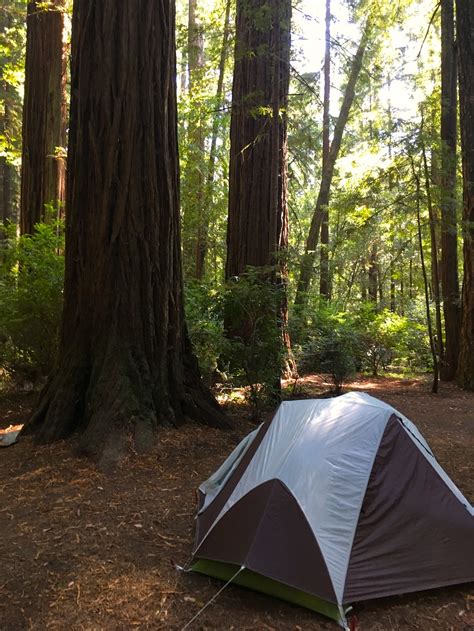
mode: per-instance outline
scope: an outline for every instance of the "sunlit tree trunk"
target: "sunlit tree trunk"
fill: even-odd
[[[313,275],[313,267],[321,228],[329,202],[330,192],[335,166],[341,145],[344,131],[355,95],[355,88],[361,69],[370,31],[370,24],[367,22],[352,64],[347,85],[344,94],[340,112],[336,123],[326,167],[322,174],[320,187],[305,246],[305,252],[301,260],[295,305],[304,305]]]
[[[330,150],[330,75],[331,53],[330,28],[331,18],[331,0],[326,0],[325,31],[324,84],[323,111],[323,146],[322,167],[323,173],[328,167],[329,156]],[[329,258],[329,204],[324,208],[324,214],[321,226],[320,277],[320,295],[327,299],[330,299],[330,281]]]
[[[436,331],[436,347],[439,359],[440,369],[443,363],[444,349],[443,334],[441,312],[440,289],[439,274],[437,237],[436,232],[436,220],[432,200],[430,179],[430,175],[424,143],[422,139],[421,145],[426,197],[429,217],[430,235],[431,271],[433,297],[435,305]]]
[[[200,92],[204,69],[204,39],[201,25],[198,18],[198,0],[189,0],[188,5],[188,97],[190,101],[187,130],[188,158],[186,168],[187,188],[186,197],[183,201],[183,225],[185,270],[191,276],[201,277],[198,263],[202,228],[205,222],[204,193],[204,172],[203,163],[205,159],[204,145],[205,141],[205,132],[203,120],[202,104],[200,100]]]
[[[290,26],[291,6],[290,0],[239,0],[237,4],[236,39],[231,128],[231,139],[226,274],[227,279],[241,275],[248,266],[274,269],[270,281],[280,288],[286,284],[286,270],[284,258],[288,243],[287,168],[287,106],[289,82]],[[286,298],[279,314],[275,314],[275,323],[287,321]],[[265,13],[261,11],[265,6],[271,9]]]
[[[459,349],[460,320],[461,316],[458,273],[456,198],[456,148],[457,126],[457,82],[456,55],[454,37],[454,13],[453,0],[441,0],[441,170],[440,174],[441,206],[441,281],[445,327],[445,346],[440,367],[440,378],[447,381],[455,379]]]
[[[463,388],[474,390],[474,6],[470,0],[456,0],[457,43],[459,56],[459,72],[460,116],[463,174],[463,230],[464,242],[463,251],[464,275],[462,297],[462,321],[460,339],[460,350],[457,373],[457,381]]]
[[[205,269],[205,262],[208,249],[209,226],[210,220],[210,210],[213,205],[213,192],[216,167],[217,153],[217,145],[219,134],[219,128],[221,117],[221,113],[217,110],[214,115],[212,126],[210,147],[203,204],[204,215],[198,227],[198,232],[196,258],[196,267],[195,274],[197,279],[202,279]],[[228,55],[230,39],[230,20],[231,0],[227,0],[225,12],[223,37],[219,65],[219,69],[218,80],[215,99],[216,108],[220,108],[222,104],[225,72],[226,59]]]
[[[184,320],[179,224],[179,216],[174,3],[169,0],[141,0],[139,12],[135,0],[74,0],[72,51],[72,91],[67,194],[65,299],[59,361],[29,425],[40,443],[66,437],[75,431],[81,434],[81,449],[104,464],[115,461],[127,446],[130,433],[137,449],[149,447],[155,428],[161,423],[180,424],[186,417],[220,426],[224,419],[214,399],[201,383],[198,366],[191,349]]]
[[[55,0],[49,3],[29,2],[27,10],[27,38],[25,76],[25,90],[23,114],[23,143],[20,210],[20,228],[22,234],[32,234],[35,224],[46,219],[46,205],[53,205],[56,214],[60,214],[65,195],[65,170],[63,154],[66,143],[66,116],[65,95],[66,75],[63,39],[64,13],[64,0]]]
[[[377,245],[375,242],[371,247],[369,259],[368,276],[368,294],[370,301],[377,305],[378,272],[378,250]]]

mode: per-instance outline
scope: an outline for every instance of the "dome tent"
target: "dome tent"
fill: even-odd
[[[297,603],[330,616],[347,628],[345,615],[350,604],[358,601],[466,582],[474,580],[474,509],[437,462],[425,440],[410,421],[391,406],[364,393],[349,393],[333,399],[289,401],[282,403],[272,421],[262,425],[244,439],[221,466],[199,489],[199,502],[192,569]]]

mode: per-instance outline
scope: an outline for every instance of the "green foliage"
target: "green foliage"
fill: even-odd
[[[360,332],[364,355],[361,359],[363,368],[369,371],[376,376],[381,368],[385,370],[390,366],[406,372],[419,371],[425,371],[430,365],[430,356],[429,343],[421,309],[418,315],[414,310],[410,318],[390,311],[386,309],[380,312],[376,312],[371,304],[365,304],[354,321],[354,325]]]
[[[231,341],[229,345],[226,359],[235,382],[248,387],[250,401],[258,414],[260,409],[267,401],[275,399],[279,394],[279,381],[284,355],[282,347],[282,336],[277,317],[281,300],[280,290],[269,280],[274,270],[249,267],[245,273],[229,282],[225,293],[225,315],[227,331]]]
[[[319,372],[331,375],[336,391],[340,391],[344,382],[354,374],[356,370],[368,371],[375,376],[382,370],[390,369],[404,372],[424,372],[430,365],[430,352],[426,329],[423,320],[422,305],[412,311],[410,318],[386,309],[378,312],[372,303],[362,303],[356,312],[340,311],[337,306],[322,300],[319,304],[292,318],[292,332],[299,371],[303,374]]]
[[[0,288],[0,367],[10,373],[23,373],[32,377],[47,375],[53,367],[58,346],[60,321],[62,310],[64,270],[64,234],[63,225],[59,222],[48,224],[37,224],[34,234],[17,238],[12,228],[6,230],[6,238],[1,241]]]
[[[302,314],[293,320],[299,330],[293,330],[294,339],[299,341],[295,346],[295,353],[300,374],[320,373],[329,374],[333,380],[335,393],[341,393],[344,383],[355,374],[360,359],[360,335],[347,314],[338,312],[322,300],[317,307],[317,312]]]
[[[225,355],[229,343],[224,334],[223,312],[224,308],[224,299],[222,287],[213,288],[211,284],[207,284],[189,281],[186,286],[185,298],[186,316],[188,327],[194,350],[198,358],[203,379],[208,384],[213,383],[218,376],[218,370],[221,356]],[[221,373],[220,378],[225,377]]]

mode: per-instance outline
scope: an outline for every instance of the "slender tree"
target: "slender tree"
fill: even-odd
[[[350,112],[355,95],[356,85],[361,69],[370,31],[370,22],[367,21],[357,50],[353,60],[340,111],[335,127],[326,167],[322,173],[320,187],[305,247],[305,252],[301,261],[295,304],[300,305],[304,304],[313,274],[313,266],[322,223],[327,209],[335,166],[341,145],[344,131]]]
[[[174,1],[170,0],[142,0],[137,8],[136,0],[75,0],[73,13],[71,110],[67,190],[65,299],[58,365],[28,426],[39,442],[47,442],[80,432],[82,449],[105,464],[118,458],[131,432],[137,448],[147,447],[158,423],[180,424],[187,416],[210,424],[223,425],[223,417],[214,399],[201,383],[198,366],[189,341],[184,320],[179,225]]]
[[[66,117],[65,94],[66,77],[63,38],[64,14],[64,0],[54,0],[46,3],[35,1],[28,2],[27,13],[27,41],[25,75],[25,91],[23,115],[23,143],[20,210],[20,227],[22,234],[32,233],[35,224],[45,219],[45,208],[47,204],[53,204],[59,213],[65,197],[65,169],[61,150],[66,145]]]
[[[456,148],[457,126],[457,86],[456,55],[454,37],[454,13],[453,0],[441,0],[441,160],[440,185],[441,195],[441,281],[445,327],[445,346],[440,369],[441,380],[449,381],[455,378],[459,349],[460,317],[460,300],[458,275],[456,197]]]
[[[204,197],[204,188],[205,184],[203,164],[205,160],[205,130],[203,122],[203,108],[200,94],[204,72],[204,40],[203,29],[198,17],[198,0],[188,0],[188,36],[187,45],[188,67],[188,97],[190,105],[187,124],[186,137],[189,153],[186,168],[186,178],[188,182],[186,196],[183,200],[183,238],[184,260],[186,273],[192,276],[200,277],[198,266],[198,254],[200,247],[200,235],[201,227],[205,220]]]
[[[322,167],[323,172],[327,171],[330,151],[330,83],[331,49],[330,29],[331,21],[331,0],[326,0],[325,27],[325,46],[324,69],[323,122],[323,144]],[[320,295],[328,299],[330,296],[330,285],[329,254],[328,250],[329,244],[329,204],[324,209],[324,215],[322,219],[321,231],[320,272]]]
[[[202,279],[205,269],[205,262],[208,249],[209,221],[210,223],[209,210],[213,204],[213,191],[216,167],[217,155],[217,146],[219,134],[219,129],[221,116],[219,111],[217,111],[214,116],[212,124],[210,148],[205,182],[205,186],[203,206],[203,216],[198,226],[198,231],[196,251],[196,264],[195,275],[197,279]],[[223,37],[219,61],[218,78],[215,100],[217,110],[221,107],[223,98],[226,61],[228,55],[230,42],[230,24],[231,0],[226,0],[225,11]]]
[[[457,381],[464,388],[474,390],[474,7],[471,0],[456,0],[457,45],[459,56],[459,72],[460,116],[463,174],[463,222],[464,244],[463,248],[464,270],[462,301],[462,321],[460,339],[460,350],[457,373]]]

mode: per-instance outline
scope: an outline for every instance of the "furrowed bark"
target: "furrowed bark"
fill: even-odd
[[[23,142],[20,209],[20,229],[22,234],[31,234],[34,230],[34,225],[46,219],[46,205],[53,205],[57,215],[61,214],[65,196],[65,165],[61,150],[66,146],[66,103],[65,99],[66,77],[66,62],[63,43],[64,9],[64,0],[55,0],[46,6],[39,2],[29,2],[27,12],[27,40],[25,74],[25,93],[23,111]]]
[[[460,336],[460,351],[456,378],[459,385],[465,389],[474,390],[474,5],[466,0],[456,0],[456,7],[457,41],[459,56],[460,117],[463,175],[463,200],[464,204],[463,213],[463,253],[464,273],[462,297],[462,320]]]
[[[122,455],[131,434],[138,449],[150,446],[153,433],[160,423],[179,425],[186,417],[215,426],[225,426],[225,420],[215,400],[202,385],[184,321],[179,224],[179,190],[177,136],[174,4],[166,0],[143,0],[137,12],[135,0],[100,0],[75,0],[73,17],[71,109],[66,220],[66,266],[63,321],[58,363],[27,428],[41,444],[80,433],[80,449],[103,464],[113,463]]]
[[[453,0],[441,0],[441,171],[440,175],[441,205],[441,281],[445,327],[445,347],[440,366],[441,380],[450,381],[455,378],[459,351],[460,320],[461,316],[458,271],[458,256],[456,184],[457,99],[457,68],[454,35],[454,13]]]

